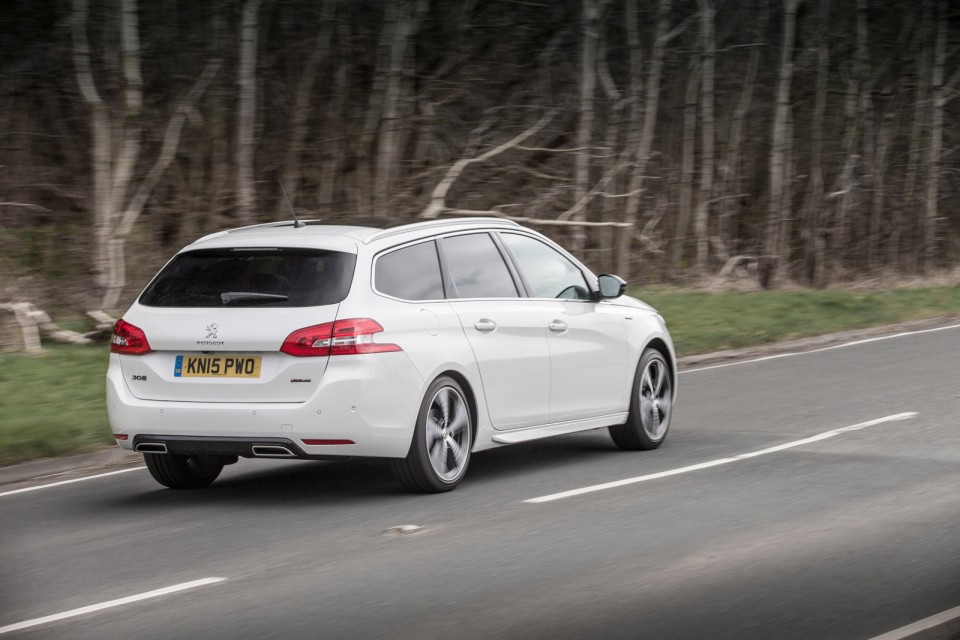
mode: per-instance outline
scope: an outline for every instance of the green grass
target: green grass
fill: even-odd
[[[960,314],[960,287],[917,288],[870,292],[836,290],[708,293],[662,287],[649,287],[630,292],[657,307],[667,320],[679,355],[689,355],[845,330],[948,315]],[[104,379],[108,359],[106,346],[81,346],[51,345],[42,356],[0,353],[0,466],[37,458],[95,450],[113,443],[106,421]]]
[[[658,309],[666,320],[679,355],[690,355],[841,331],[956,314],[960,313],[960,287],[916,288],[869,292],[838,290],[821,290],[704,293],[661,287],[650,287],[630,292]]]
[[[95,346],[54,345],[45,347],[43,355],[31,356],[20,353],[0,355],[0,466],[32,459],[98,450],[113,443],[107,423],[105,403],[105,374],[108,361],[108,349],[105,345]]]

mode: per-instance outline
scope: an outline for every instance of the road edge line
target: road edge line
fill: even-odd
[[[171,594],[202,586],[227,581],[226,577],[209,577],[155,590],[79,608],[59,613],[32,619],[0,627],[0,635],[70,618],[144,600]]]
[[[7,496],[48,488],[94,479],[140,470],[146,469],[145,465],[129,468],[76,478],[12,490],[0,492],[0,498]]]

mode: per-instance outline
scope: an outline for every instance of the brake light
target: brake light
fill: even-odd
[[[120,354],[131,355],[143,355],[152,351],[144,331],[120,318],[115,324],[111,341],[111,352]]]
[[[292,332],[283,342],[280,351],[289,355],[300,357],[310,357],[336,355],[347,355],[403,351],[398,345],[387,343],[376,343],[373,339],[374,334],[385,331],[380,324],[369,318],[340,320],[308,327]]]

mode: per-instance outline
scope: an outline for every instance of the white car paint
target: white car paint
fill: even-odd
[[[454,374],[471,398],[475,424],[474,451],[520,441],[623,423],[627,417],[637,364],[643,350],[655,340],[660,342],[674,374],[672,389],[676,394],[676,365],[670,336],[662,318],[650,306],[627,296],[599,301],[523,298],[404,301],[376,291],[373,266],[380,255],[416,241],[453,234],[508,231],[541,241],[561,253],[581,269],[589,285],[596,287],[596,276],[551,240],[514,223],[493,218],[429,221],[386,230],[310,224],[296,229],[291,223],[263,225],[212,234],[181,250],[240,247],[305,247],[356,253],[357,259],[349,293],[341,303],[318,307],[158,308],[135,302],[122,317],[145,332],[153,351],[145,355],[111,354],[107,378],[107,405],[110,424],[121,448],[132,449],[141,435],[201,438],[288,438],[307,456],[361,456],[402,458],[408,454],[418,413],[429,385],[442,374]],[[372,340],[400,346],[401,351],[309,358],[294,357],[278,351],[286,336],[298,329],[343,318],[373,318],[384,328]],[[263,359],[260,378],[179,378],[172,375],[176,356],[200,352],[215,354],[257,354]],[[353,444],[306,444],[307,440],[349,441]]]

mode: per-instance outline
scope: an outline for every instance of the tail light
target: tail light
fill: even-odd
[[[111,352],[120,354],[131,355],[143,355],[152,351],[144,331],[120,318],[114,325],[111,343]]]
[[[385,331],[380,324],[369,318],[359,319],[349,319],[307,327],[293,332],[283,341],[280,351],[289,355],[300,357],[306,357],[376,353],[402,351],[398,344],[378,343],[373,341],[374,334]]]

